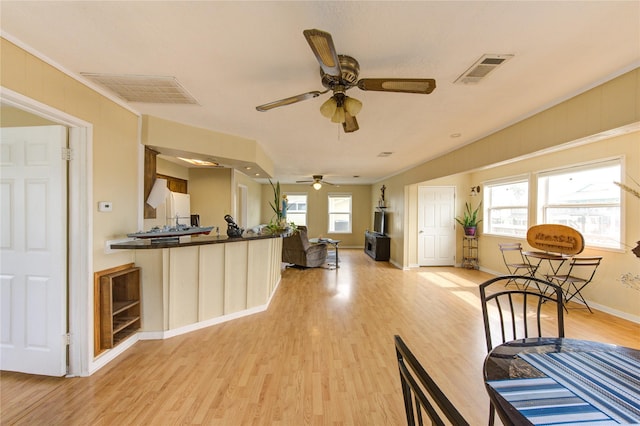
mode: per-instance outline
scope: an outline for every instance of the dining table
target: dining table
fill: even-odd
[[[545,274],[540,278],[545,278],[546,275],[556,275],[564,263],[572,258],[572,256],[561,253],[546,252],[536,251],[524,251],[523,255],[527,257],[532,265],[536,267],[534,271],[543,271],[540,267],[542,262],[547,261],[550,269],[554,273],[550,274]]]
[[[606,343],[566,338],[538,337],[514,340],[495,347],[486,357],[483,370],[486,390],[499,417],[505,425],[565,425],[569,424],[592,425],[640,424],[640,350]]]

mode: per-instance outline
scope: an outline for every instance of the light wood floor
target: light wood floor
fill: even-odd
[[[162,341],[140,341],[113,362],[90,377],[78,378],[51,378],[3,372],[0,379],[2,424],[122,425],[127,424],[298,425],[403,425],[405,421],[392,335],[400,334],[448,396],[472,425],[486,424],[489,403],[482,380],[482,364],[486,353],[477,284],[491,276],[482,272],[448,267],[400,271],[386,262],[375,262],[359,250],[340,250],[341,268],[337,270],[315,269],[287,269],[268,311]],[[602,313],[573,310],[566,317],[566,333],[568,337],[589,339],[640,348],[640,326]]]

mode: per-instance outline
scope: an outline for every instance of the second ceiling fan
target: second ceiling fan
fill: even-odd
[[[359,129],[355,116],[361,109],[362,103],[354,98],[346,96],[346,91],[355,86],[362,90],[373,91],[430,94],[436,87],[435,79],[401,78],[380,78],[376,79],[366,78],[358,80],[359,72],[359,65],[356,59],[350,56],[337,54],[331,35],[327,32],[315,29],[309,29],[302,31],[320,65],[321,83],[327,89],[323,91],[312,91],[261,105],[255,108],[259,111],[264,111],[317,97],[329,91],[333,93],[330,99],[324,102],[320,108],[321,114],[336,123],[342,123],[345,132],[353,132]]]
[[[322,184],[333,185],[335,184],[323,180],[323,175],[313,175],[312,178],[314,180],[300,180],[295,182],[298,183],[309,183],[313,184],[311,185],[314,189],[319,190],[322,186]]]

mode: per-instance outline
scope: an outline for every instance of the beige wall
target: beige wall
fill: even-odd
[[[91,207],[93,224],[93,255],[92,264],[94,272],[133,261],[131,252],[104,254],[104,244],[106,240],[120,238],[127,233],[137,229],[138,207],[138,116],[87,87],[6,40],[3,37],[0,41],[0,72],[2,86],[20,94],[92,124],[93,128],[92,194],[94,202]],[[114,211],[106,213],[97,212],[97,201],[112,201]]]
[[[262,186],[264,186],[243,173],[236,171],[234,172],[235,179],[235,186],[242,185],[246,186],[248,191],[247,198],[248,211],[247,212],[247,222],[246,226],[247,230],[261,224]]]
[[[200,220],[201,226],[219,226],[221,235],[226,235],[226,222],[223,217],[227,214],[233,215],[232,192],[232,169],[222,168],[198,169],[193,167],[189,171],[189,192],[191,196],[191,214],[200,214]]]
[[[307,184],[281,184],[281,194],[295,193],[307,195],[308,204],[307,220],[309,237],[323,237],[341,240],[341,247],[364,247],[364,231],[371,228],[373,220],[373,205],[371,199],[370,185],[347,185],[335,186],[323,185],[321,189],[316,191]],[[328,194],[352,194],[352,232],[348,234],[328,233]],[[273,191],[271,185],[267,184],[262,186],[262,223],[269,223],[274,217],[273,211],[269,205],[273,200]]]
[[[59,124],[32,114],[17,108],[11,107],[0,107],[0,127],[18,127],[41,126],[46,126]]]

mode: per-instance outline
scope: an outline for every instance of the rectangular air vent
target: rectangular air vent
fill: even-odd
[[[80,73],[85,77],[99,84],[113,92],[124,100],[129,102],[152,103],[189,104],[197,104],[197,102],[178,82],[175,77],[169,76],[118,75],[114,74]]]
[[[485,54],[453,82],[457,84],[477,84],[483,79],[492,71],[514,56],[513,54]]]

